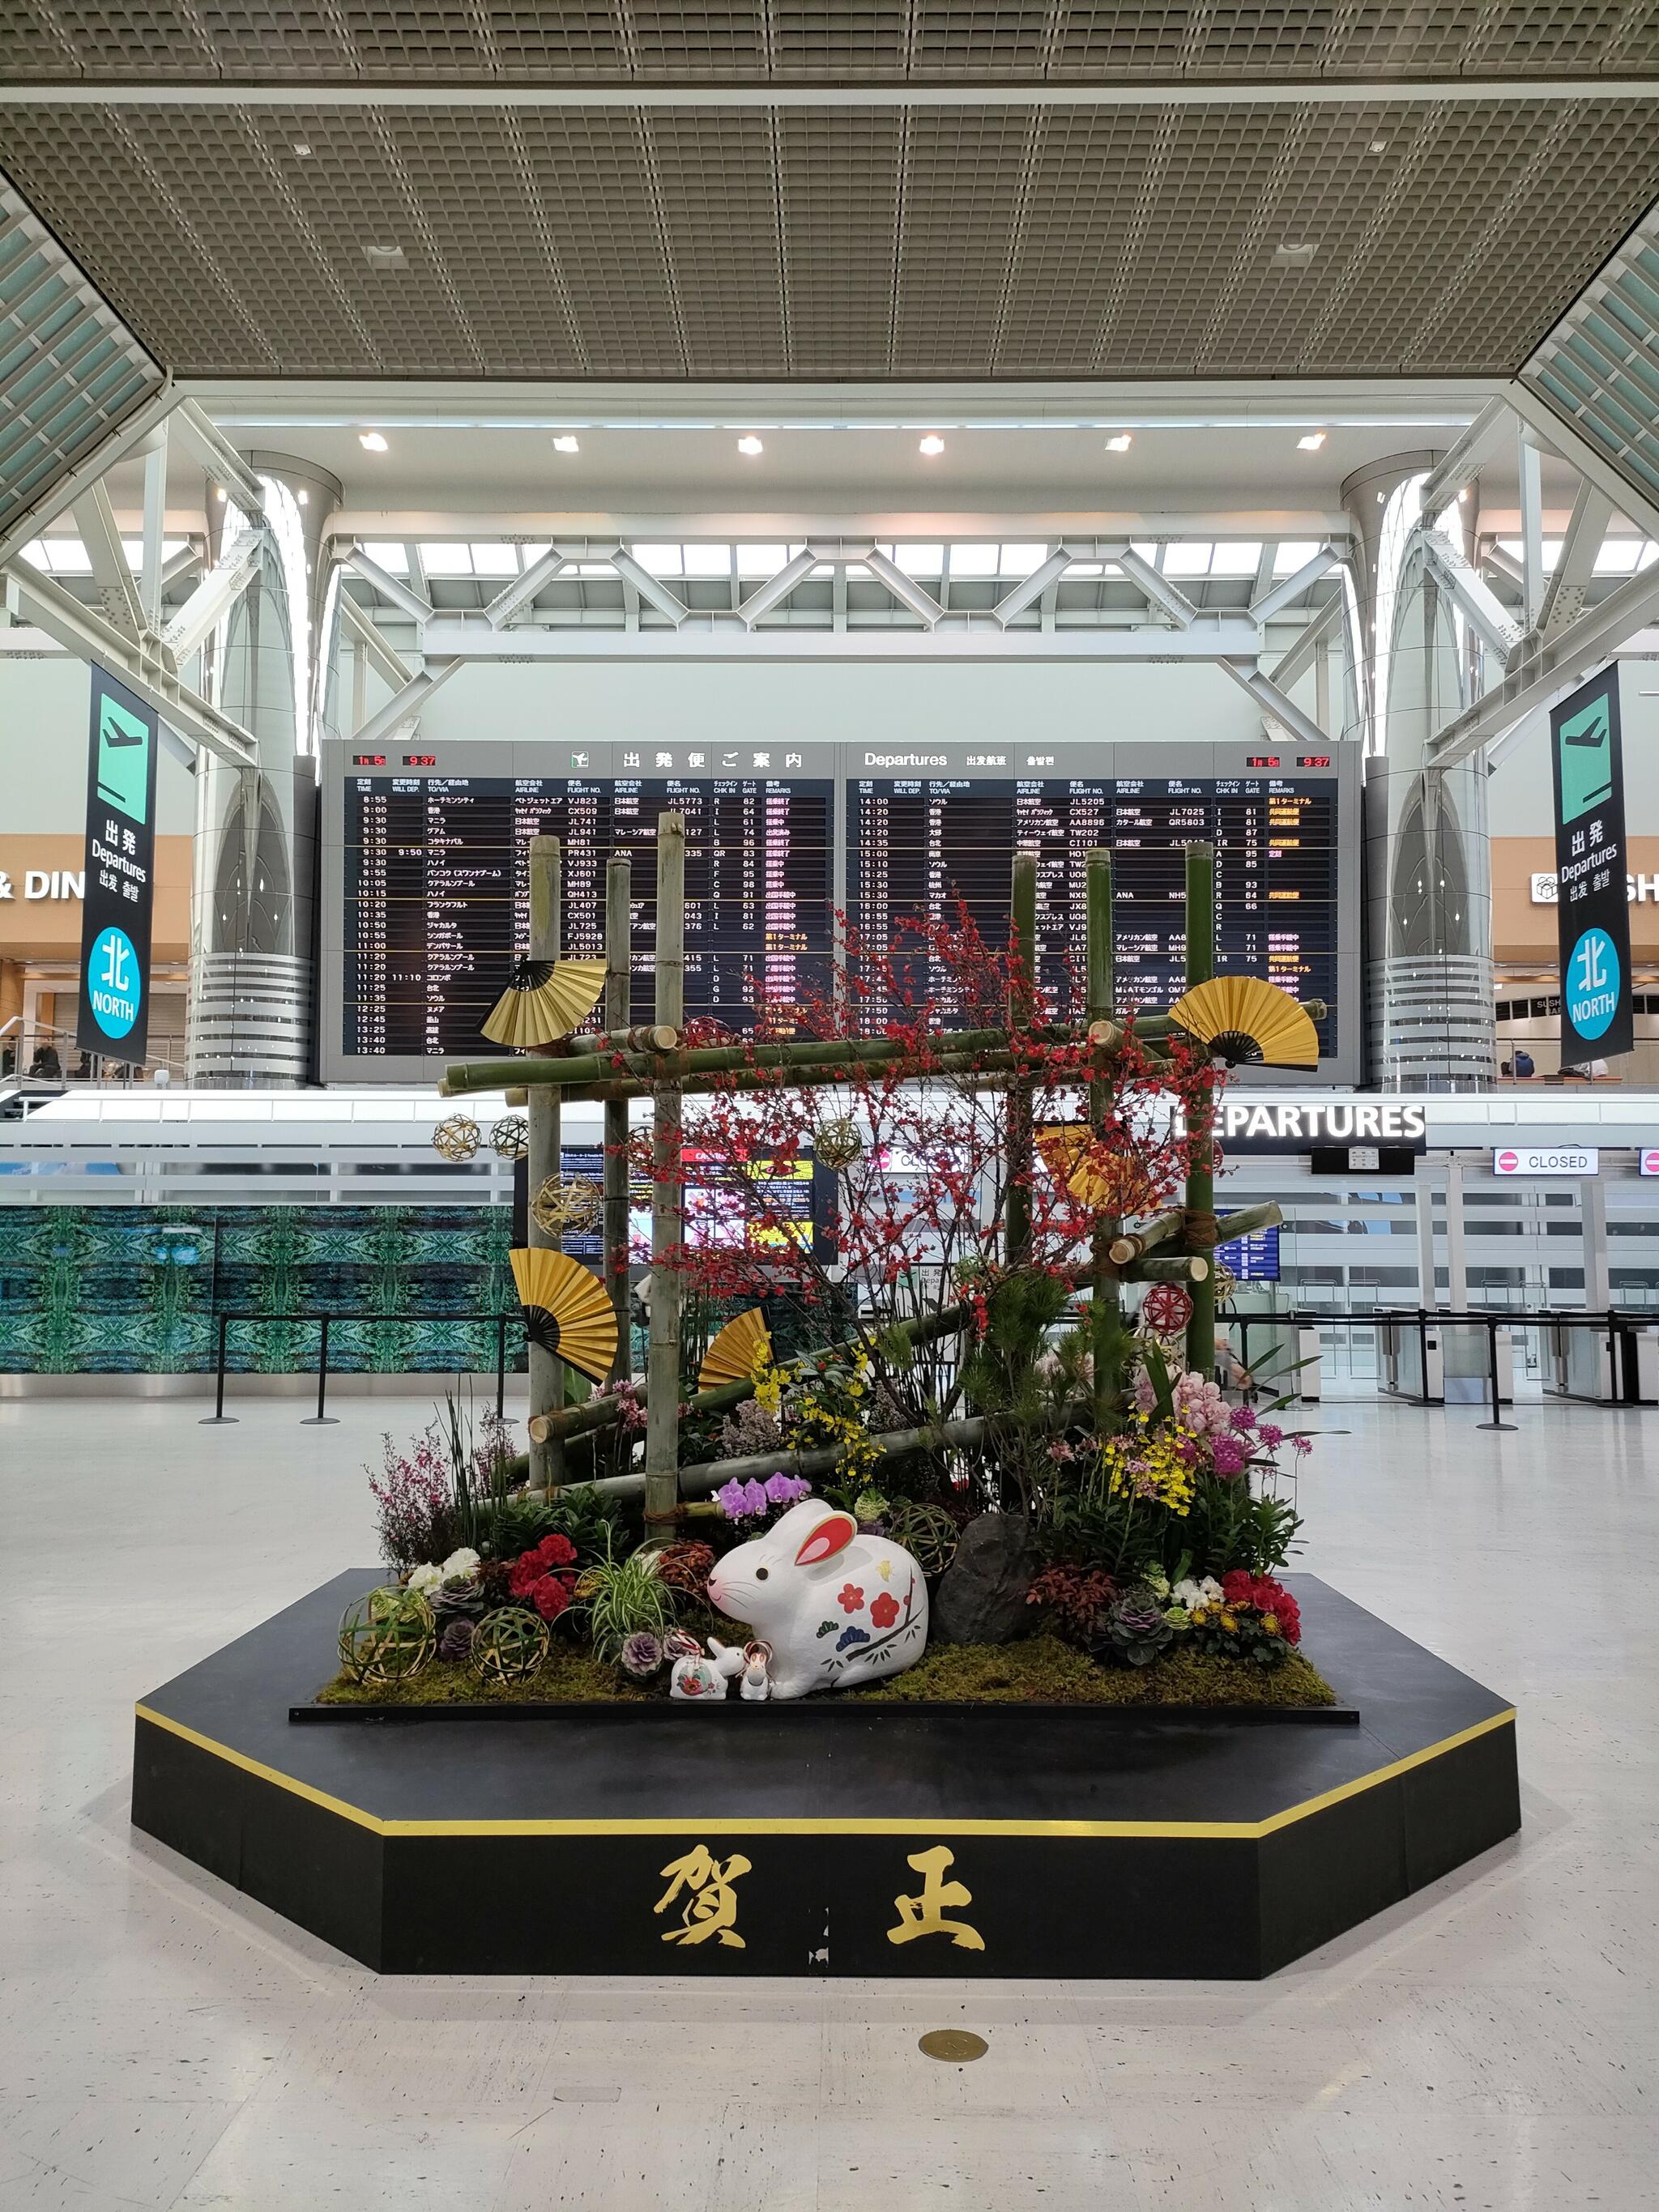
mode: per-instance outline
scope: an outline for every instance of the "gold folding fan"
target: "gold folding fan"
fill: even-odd
[[[757,1357],[763,1349],[769,1355],[770,1338],[759,1308],[744,1311],[722,1328],[710,1343],[698,1375],[699,1388],[708,1388],[731,1382],[748,1381],[754,1376]]]
[[[617,1350],[616,1313],[599,1281],[589,1271],[563,1255],[541,1249],[513,1249],[509,1256],[524,1314],[527,1339],[562,1358],[598,1383],[605,1380]]]
[[[550,963],[524,958],[516,965],[508,986],[482,1026],[484,1036],[507,1048],[544,1045],[573,1034],[593,1007],[605,981],[606,963],[603,959],[573,959]]]
[[[1285,994],[1260,977],[1235,975],[1216,977],[1193,988],[1170,1007],[1170,1020],[1230,1065],[1264,1065],[1316,1071],[1319,1056],[1317,1033],[1307,1012]]]
[[[1151,1194],[1145,1165],[1132,1154],[1112,1155],[1097,1140],[1088,1124],[1056,1124],[1036,1131],[1036,1148],[1046,1166],[1079,1204],[1096,1212],[1116,1215],[1134,1214],[1146,1210]]]

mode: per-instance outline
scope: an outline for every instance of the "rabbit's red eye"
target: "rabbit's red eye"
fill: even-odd
[[[763,1580],[769,1578],[769,1570],[763,1565],[756,1570],[756,1580]]]

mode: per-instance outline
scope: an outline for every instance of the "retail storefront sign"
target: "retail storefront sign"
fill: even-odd
[[[158,729],[155,713],[96,665],[92,666],[85,872],[77,1043],[82,1050],[134,1065],[146,1058],[152,937],[155,794]]]
[[[1558,890],[1558,943],[1562,980],[1560,1062],[1568,1068],[1630,1051],[1634,1042],[1618,667],[1616,663],[1571,695],[1551,715]]]
[[[1364,1098],[1339,1096],[1291,1099],[1227,1093],[1218,1108],[1216,1135],[1224,1154],[1267,1153],[1295,1154],[1326,1147],[1358,1145],[1423,1153],[1427,1143],[1426,1109],[1423,1104],[1399,1098]]]
[[[1554,1147],[1507,1147],[1493,1150],[1493,1174],[1504,1177],[1566,1176],[1583,1178],[1599,1175],[1599,1147],[1590,1146],[1558,1146]]]

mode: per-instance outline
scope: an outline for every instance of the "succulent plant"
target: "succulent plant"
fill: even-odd
[[[1107,1608],[1104,1617],[1104,1649],[1101,1656],[1114,1656],[1133,1666],[1148,1665],[1171,1640],[1175,1632],[1154,1595],[1145,1584],[1133,1585]]]
[[[623,1669],[635,1679],[642,1681],[647,1680],[661,1668],[665,1656],[662,1640],[650,1631],[638,1631],[627,1637],[622,1646],[619,1656]]]
[[[444,1627],[438,1644],[438,1656],[446,1662],[465,1662],[470,1656],[477,1626],[471,1617],[457,1616],[451,1618]]]

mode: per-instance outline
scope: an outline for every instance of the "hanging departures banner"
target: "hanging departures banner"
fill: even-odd
[[[1631,1051],[1633,1039],[1625,814],[1618,668],[1616,663],[1569,696],[1551,714],[1558,888],[1558,925],[1561,984],[1560,1059],[1566,1068]]]
[[[77,1044],[82,1051],[137,1066],[146,1059],[154,892],[154,825],[159,732],[154,711],[95,665],[92,668],[85,882]]]

